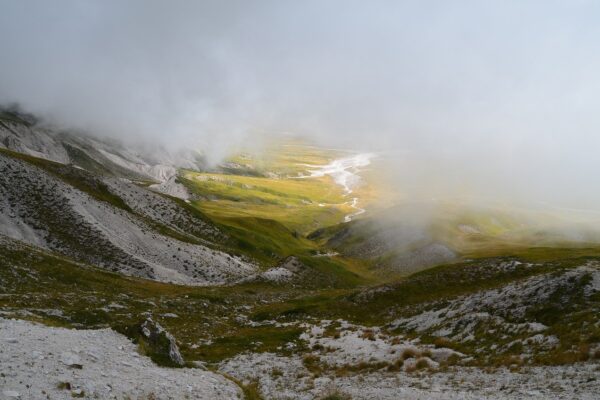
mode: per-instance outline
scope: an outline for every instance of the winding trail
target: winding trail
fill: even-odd
[[[328,175],[332,177],[335,183],[343,187],[346,196],[353,194],[353,188],[362,180],[359,175],[360,169],[370,165],[372,157],[376,156],[372,153],[360,153],[353,156],[334,160],[328,164],[320,166],[316,165],[304,164],[305,166],[310,167],[309,171],[310,175],[306,177],[321,177]],[[344,216],[344,223],[351,222],[353,218],[366,212],[366,209],[358,207],[359,197],[352,197],[348,204],[357,211]]]

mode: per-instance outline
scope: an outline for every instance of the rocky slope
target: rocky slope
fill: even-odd
[[[574,265],[546,265],[526,264],[515,261],[490,260],[465,266],[443,268],[409,278],[404,284],[368,289],[348,298],[353,304],[347,309],[343,299],[337,299],[334,305],[364,321],[379,321],[378,325],[364,326],[339,319],[305,323],[297,322],[304,330],[295,346],[306,350],[290,354],[274,353],[245,353],[222,362],[219,369],[245,382],[258,381],[261,393],[268,399],[310,399],[331,396],[348,399],[569,399],[595,399],[600,388],[597,378],[600,356],[598,308],[600,304],[600,268],[596,262],[580,261]],[[279,326],[290,323],[284,310],[272,323]],[[453,277],[446,287],[441,283]]]
[[[68,398],[137,399],[181,399],[185,398],[230,400],[243,398],[240,388],[231,381],[218,374],[199,369],[185,368],[160,368],[146,357],[139,354],[135,345],[126,338],[109,329],[95,330],[75,330],[49,327],[24,321],[0,319],[0,395],[2,399],[64,399]]]
[[[113,176],[100,176],[78,168],[5,151],[0,154],[0,234],[46,249],[55,251],[83,262],[130,275],[170,282],[205,285],[222,284],[238,280],[255,272],[256,267],[250,262],[216,249],[226,237],[202,215],[179,200],[153,192],[126,179]]]
[[[15,111],[0,110],[0,147],[36,157],[58,162],[64,164],[71,164],[104,175],[113,175],[132,179],[162,182],[176,175],[178,168],[201,169],[204,164],[201,156],[193,151],[186,151],[170,152],[163,148],[151,147],[140,145],[125,145],[109,140],[101,140],[79,133],[70,132],[44,125],[33,116]]]
[[[221,284],[239,279],[253,272],[255,268],[252,264],[199,243],[205,237],[217,243],[221,234],[212,226],[184,209],[174,201],[137,186],[133,183],[112,178],[102,181],[81,172],[82,178],[89,178],[88,192],[65,183],[65,175],[57,176],[44,169],[6,154],[0,154],[0,221],[0,234],[64,254],[84,262],[127,274],[164,281],[192,284]],[[163,233],[168,229],[181,233],[181,239]],[[74,172],[72,167],[65,167],[68,173]],[[105,201],[101,201],[101,195],[105,196]]]
[[[389,400],[478,400],[482,399],[497,400],[549,400],[568,399],[595,400],[600,387],[596,377],[598,373],[597,366],[590,364],[556,367],[539,367],[524,369],[517,372],[506,369],[500,369],[492,372],[470,367],[451,368],[433,372],[426,369],[409,372],[403,371],[389,371],[384,368],[377,371],[360,370],[337,373],[323,373],[315,378],[302,357],[284,357],[268,353],[241,356],[223,365],[222,369],[244,382],[260,381],[259,386],[265,398],[276,400],[304,400],[332,398],[337,399],[366,400],[372,399]]]

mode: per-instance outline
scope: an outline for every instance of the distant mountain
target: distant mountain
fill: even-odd
[[[116,141],[107,139],[102,140],[85,134],[55,129],[39,124],[35,117],[21,112],[2,110],[0,114],[0,147],[17,152],[81,168],[101,175],[121,177],[141,181],[147,181],[157,183],[164,182],[176,175],[178,167],[199,170],[204,168],[205,164],[201,154],[193,150],[182,150],[175,152],[170,152],[163,148],[159,147],[148,148],[142,145],[136,146],[126,146]]]

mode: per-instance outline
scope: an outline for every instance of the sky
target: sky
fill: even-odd
[[[286,1],[133,1],[87,0],[23,1],[0,0],[0,103],[16,103],[56,124],[125,140],[155,142],[174,147],[199,147],[218,160],[239,142],[270,133],[289,132],[308,136],[326,145],[378,152],[390,161],[389,173],[400,190],[427,196],[463,194],[503,200],[512,199],[566,207],[600,209],[600,189],[596,183],[600,168],[600,116],[597,97],[600,85],[600,2],[579,0],[559,1],[400,1]]]

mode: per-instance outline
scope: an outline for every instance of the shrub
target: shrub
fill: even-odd
[[[312,373],[317,376],[321,374],[322,372],[322,368],[320,364],[320,359],[317,355],[309,354],[310,355],[306,355],[303,359],[303,363],[306,368]]]
[[[374,331],[370,329],[368,329],[363,331],[360,337],[363,339],[374,341],[376,340],[376,336]]]
[[[400,358],[393,363],[388,366],[387,370],[390,371],[400,371],[404,363],[404,359]]]
[[[433,343],[436,348],[451,348],[452,344],[452,342],[448,339],[444,337],[436,337],[433,342]]]
[[[415,364],[415,368],[418,370],[429,368],[429,361],[425,358],[419,358]]]
[[[407,348],[403,350],[401,358],[403,359],[401,360],[406,360],[412,358],[416,358],[417,354],[416,350],[415,350],[411,348]]]

